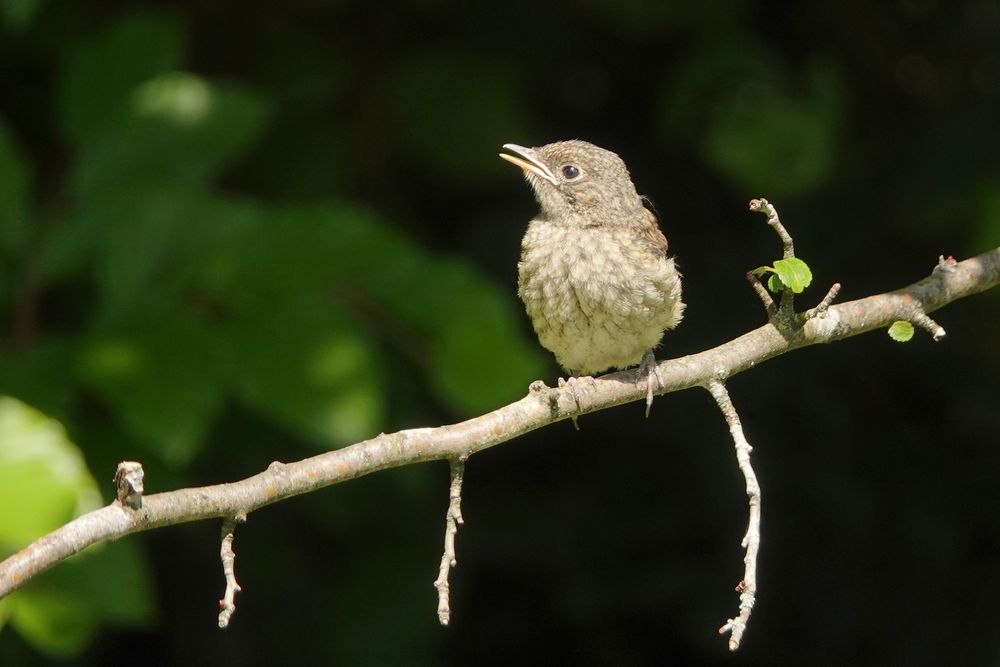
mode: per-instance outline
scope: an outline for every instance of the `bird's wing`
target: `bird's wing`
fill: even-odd
[[[668,243],[666,238],[659,226],[658,221],[658,217],[651,201],[646,196],[641,197],[645,209],[640,217],[638,227],[638,231],[643,239],[649,242],[652,247],[666,256],[668,248]]]

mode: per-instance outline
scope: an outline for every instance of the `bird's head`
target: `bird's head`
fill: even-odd
[[[574,219],[589,223],[614,220],[642,209],[642,203],[624,163],[617,154],[581,140],[571,140],[552,143],[536,148],[530,148],[508,143],[502,147],[510,153],[501,153],[500,157],[520,167],[535,193],[543,217],[554,219]]]

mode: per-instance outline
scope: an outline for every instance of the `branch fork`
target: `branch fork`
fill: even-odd
[[[800,314],[794,312],[794,296],[791,290],[786,289],[781,292],[780,305],[776,306],[773,298],[754,270],[745,274],[751,286],[763,305],[769,321],[784,337],[791,338],[798,334],[808,321],[825,316],[841,288],[841,283],[834,283],[820,302],[814,307]],[[793,239],[781,223],[778,213],[774,206],[764,198],[751,200],[749,207],[750,211],[764,213],[767,217],[767,222],[779,237],[783,247],[783,259],[795,258]],[[946,334],[945,330],[927,315],[926,309],[918,303],[905,319],[914,325],[927,331],[935,342],[939,342]],[[945,257],[941,255],[931,274],[954,272],[958,262],[951,256]]]
[[[789,289],[782,290],[779,299],[779,306],[775,305],[774,299],[760,279],[756,271],[750,271],[745,275],[764,307],[769,321],[783,336],[790,338],[797,334],[808,320],[825,315],[841,288],[840,283],[834,283],[820,302],[815,307],[797,315],[794,310],[794,293]],[[767,222],[778,236],[783,248],[783,259],[795,259],[794,243],[791,236],[781,222],[777,210],[766,198],[752,199],[749,204],[749,211],[763,213],[767,218]]]

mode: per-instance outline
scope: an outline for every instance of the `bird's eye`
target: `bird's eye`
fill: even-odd
[[[580,169],[573,165],[567,165],[562,168],[562,176],[568,180],[573,180],[577,178],[581,175]]]

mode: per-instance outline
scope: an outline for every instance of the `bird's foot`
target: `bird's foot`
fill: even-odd
[[[645,354],[638,368],[637,375],[637,384],[645,377],[647,390],[645,415],[648,419],[653,401],[654,393],[654,387],[657,389],[664,387],[665,382],[652,350],[648,350]]]
[[[568,379],[558,378],[558,387],[569,391],[573,398],[578,410],[581,408],[580,397],[577,389],[580,384],[581,380],[589,380],[593,383],[593,378],[589,376],[579,377],[571,375]],[[573,415],[571,419],[574,426],[575,430],[580,431],[577,419],[577,415]]]

